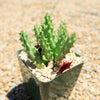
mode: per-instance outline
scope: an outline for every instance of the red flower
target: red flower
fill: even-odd
[[[39,53],[41,56],[42,49],[43,48],[41,48],[39,43],[37,43],[37,45],[35,46],[36,50],[37,48]]]
[[[38,42],[36,46],[35,44],[35,48],[39,48],[40,44]]]
[[[41,55],[42,49],[40,46],[38,49],[39,54]]]
[[[64,70],[69,69],[70,69],[70,66],[72,62],[64,62],[62,63],[61,63],[58,71],[56,72],[58,73],[62,73]]]

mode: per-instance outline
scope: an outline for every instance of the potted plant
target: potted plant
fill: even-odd
[[[27,91],[32,100],[56,100],[60,98],[62,98],[66,100],[69,96],[71,91],[75,84],[78,77],[83,64],[82,58],[77,54],[70,51],[70,48],[73,47],[73,43],[75,42],[76,38],[75,33],[74,33],[70,35],[67,34],[66,26],[66,22],[64,21],[62,21],[59,27],[57,33],[54,29],[54,25],[52,22],[52,20],[49,14],[46,14],[44,23],[41,24],[41,28],[37,25],[34,26],[36,41],[32,42],[28,36],[26,32],[22,31],[20,33],[20,39],[24,47],[25,48],[18,51],[17,54],[20,64],[20,66],[22,74],[25,84]],[[24,51],[24,55],[23,53]]]

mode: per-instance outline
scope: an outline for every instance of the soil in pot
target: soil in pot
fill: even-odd
[[[23,51],[24,52],[20,52],[22,53],[18,56],[20,56],[22,60],[24,60],[29,67],[32,72],[40,81],[47,82],[53,79],[58,75],[57,72],[59,68],[60,67],[54,66],[54,65],[53,61],[49,62],[47,66],[43,69],[40,69],[36,68],[36,66],[27,58],[27,54]],[[82,62],[83,62],[83,58],[78,56],[76,56],[76,54],[72,52],[69,53],[65,55],[65,57],[61,62],[61,63],[64,62],[72,62],[70,66],[70,68],[71,68],[77,65]],[[69,70],[67,69],[63,71]]]

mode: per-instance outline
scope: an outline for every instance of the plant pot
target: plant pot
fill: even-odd
[[[33,100],[56,100],[56,99],[61,97],[64,99],[62,100],[67,100],[70,95],[71,92],[76,82],[82,67],[83,63],[82,61],[80,64],[79,64],[70,69],[67,70],[63,73],[55,77],[55,78],[48,82],[43,82],[38,79],[31,71],[25,62],[26,61],[21,60],[21,59],[18,55],[24,50],[22,49],[18,51],[17,52],[17,57],[18,57],[21,70],[22,75],[23,77],[24,83],[25,81],[25,86],[27,90],[28,94],[31,98]],[[75,55],[79,56],[78,54]]]

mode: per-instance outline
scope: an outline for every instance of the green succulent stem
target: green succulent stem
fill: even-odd
[[[34,43],[30,41],[30,39],[27,34],[26,32],[22,31],[20,33],[20,39],[22,42],[22,44],[24,47],[25,52],[28,54],[28,58],[35,64],[37,68],[44,68],[45,66],[45,65],[42,60],[40,55],[39,54],[38,50],[34,47],[36,45]]]
[[[28,55],[28,58],[31,59],[34,64],[39,68],[44,68],[47,63],[51,61],[53,61],[55,63],[56,61],[60,61],[64,58],[65,54],[69,52],[71,47],[73,47],[73,45],[76,39],[75,33],[74,33],[70,35],[67,34],[67,28],[66,30],[67,25],[66,21],[62,21],[58,29],[57,33],[56,35],[56,31],[54,29],[54,25],[51,18],[49,14],[46,14],[44,18],[45,21],[43,23],[42,22],[40,27],[37,25],[34,26],[34,30],[36,39],[36,42],[39,43],[41,48],[42,48],[41,55],[39,54],[38,49],[37,49],[34,47],[36,44],[30,41],[30,40],[26,32],[21,31],[20,34],[20,40],[22,41],[22,45],[24,46],[25,51]]]

